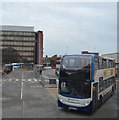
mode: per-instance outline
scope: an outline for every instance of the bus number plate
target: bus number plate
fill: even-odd
[[[69,107],[69,109],[73,110],[77,110],[77,108],[73,107]]]

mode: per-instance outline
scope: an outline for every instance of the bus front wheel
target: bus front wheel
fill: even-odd
[[[102,96],[100,96],[99,104],[98,107],[101,107],[103,102],[102,101]]]
[[[114,93],[114,87],[112,87],[112,91],[111,95],[115,94]]]

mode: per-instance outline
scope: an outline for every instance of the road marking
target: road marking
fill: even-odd
[[[37,81],[37,79],[34,79],[34,81]]]
[[[43,87],[41,86],[29,86],[35,88],[39,87]]]
[[[19,79],[16,79],[16,81],[19,81]]]
[[[57,88],[47,88],[47,90],[54,99],[57,100]]]
[[[9,81],[12,81],[12,79],[9,79]]]
[[[22,81],[25,81],[25,79],[22,79]]]
[[[32,79],[28,79],[28,82],[32,81],[30,80]]]
[[[45,75],[42,75],[43,78],[48,79],[49,79],[49,77]]]
[[[31,81],[30,83],[37,83],[35,81]]]
[[[11,98],[10,97],[2,98],[4,97],[0,98],[0,102],[3,102],[7,100],[11,100]]]
[[[23,96],[23,81],[24,71],[22,72],[22,76],[21,89],[21,100]]]

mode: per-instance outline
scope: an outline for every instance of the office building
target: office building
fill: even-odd
[[[41,31],[36,32],[34,31],[34,27],[26,26],[8,26],[4,25],[0,28],[2,28],[0,31],[0,43],[2,50],[2,62],[3,64],[17,62],[29,63],[42,64],[43,44],[43,32]],[[42,48],[39,48],[40,47]]]

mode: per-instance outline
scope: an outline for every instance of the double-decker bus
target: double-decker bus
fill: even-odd
[[[94,112],[96,109],[97,108],[101,106],[103,102],[112,95],[113,95],[116,88],[115,68],[115,63],[114,59],[101,56],[100,56],[96,54],[81,54],[77,55],[64,55],[62,58],[60,66],[59,76],[58,95],[58,106],[67,109],[71,109],[88,112]]]

